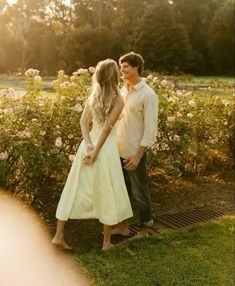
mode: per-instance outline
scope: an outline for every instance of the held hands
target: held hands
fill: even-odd
[[[125,163],[124,168],[125,169],[128,171],[134,171],[137,167],[139,163],[141,158],[137,155],[134,155],[129,157],[123,162]]]

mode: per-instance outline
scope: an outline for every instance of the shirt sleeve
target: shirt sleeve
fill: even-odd
[[[140,146],[147,147],[151,147],[155,141],[156,139],[157,130],[158,126],[157,119],[158,121],[158,96],[153,92],[154,93],[150,93],[145,96],[144,105],[144,133],[141,142]]]

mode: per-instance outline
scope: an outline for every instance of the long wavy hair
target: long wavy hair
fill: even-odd
[[[105,59],[107,60],[101,61],[97,64],[95,72],[93,76],[93,80],[92,89],[90,97],[91,103],[91,108],[93,117],[100,125],[106,122],[114,104],[116,97],[120,96],[120,92],[118,87],[120,78],[119,69],[117,64],[114,60],[110,59]]]

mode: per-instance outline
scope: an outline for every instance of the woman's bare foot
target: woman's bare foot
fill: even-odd
[[[102,249],[103,251],[107,251],[114,246],[112,243],[103,243]]]
[[[129,236],[130,232],[128,228],[126,229],[118,227],[111,230],[111,236],[114,235],[118,235],[126,237]]]
[[[63,250],[70,251],[68,250],[72,250],[72,247],[69,246],[64,240],[65,239],[59,239],[61,240],[54,238],[53,237],[52,244],[53,245]]]

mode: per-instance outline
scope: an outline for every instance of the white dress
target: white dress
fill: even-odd
[[[82,164],[82,160],[87,153],[84,140],[80,145],[70,171],[65,185],[57,208],[56,215],[57,219],[65,221],[68,219],[82,219],[95,218],[105,225],[113,225],[133,216],[131,205],[125,184],[122,170],[120,158],[118,153],[116,133],[116,127],[115,125],[107,138],[100,151],[97,159],[92,166],[87,166]],[[92,143],[95,144],[102,129],[103,128],[93,121],[93,127],[90,135]]]

